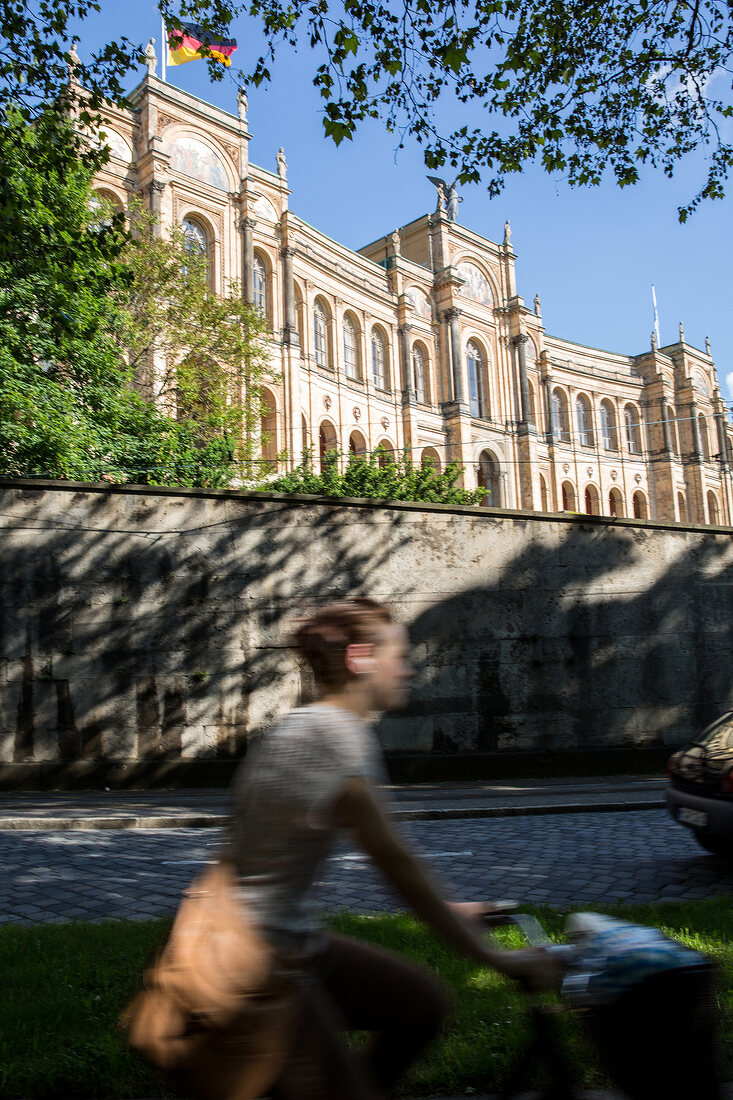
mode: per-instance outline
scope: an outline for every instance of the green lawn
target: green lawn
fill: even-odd
[[[138,987],[142,970],[164,940],[170,922],[159,921],[0,927],[0,973],[3,985],[0,1001],[0,1096],[9,1098],[83,1100],[110,1100],[169,1095],[162,1082],[138,1057],[128,1051],[115,1026],[120,1011]],[[384,915],[369,917],[341,914],[329,920],[334,929],[399,951],[438,972],[455,990],[457,1008],[444,1038],[405,1083],[404,1095],[431,1095],[496,1089],[527,1034],[523,1004],[511,986],[494,974],[469,965],[431,937],[418,922],[409,917]],[[733,898],[680,904],[612,906],[603,910],[660,929],[717,960],[721,971],[720,1008],[724,1040],[733,1031]],[[577,1082],[591,1085],[603,1080],[572,1018],[562,1018],[566,1047],[577,1067]],[[560,937],[565,914],[555,910],[526,908],[538,916],[553,938]],[[726,1079],[733,1079],[733,1047],[724,1041],[722,1070]],[[521,945],[518,932],[506,929],[501,935],[511,947]]]

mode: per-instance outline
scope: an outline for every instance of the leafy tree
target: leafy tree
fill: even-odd
[[[218,295],[211,290],[208,257],[181,227],[173,226],[166,236],[161,234],[155,217],[136,199],[130,209],[132,232],[120,256],[131,274],[117,295],[121,321],[119,339],[134,377],[145,380],[144,391],[159,406],[173,411],[192,442],[202,447],[224,438],[241,480],[252,476],[252,463],[262,440],[261,427],[263,410],[259,382],[270,367],[265,341],[269,328],[254,306],[245,302],[235,282]]]
[[[485,180],[492,195],[499,192],[507,176],[535,160],[551,173],[563,173],[571,184],[596,184],[608,169],[622,187],[635,182],[643,163],[655,164],[670,176],[680,160],[697,150],[707,153],[707,170],[698,192],[679,213],[683,220],[702,198],[721,198],[733,157],[729,123],[732,110],[730,75],[733,46],[733,9],[727,0],[607,0],[604,4],[575,0],[327,0],[187,0],[181,5],[159,0],[170,27],[180,26],[179,18],[196,20],[213,38],[228,34],[239,16],[250,16],[261,24],[260,55],[241,79],[258,84],[269,79],[273,56],[305,39],[316,53],[315,80],[323,98],[325,132],[336,142],[352,138],[363,119],[380,118],[402,139],[409,133],[423,144],[428,167],[450,164],[464,182]],[[0,0],[0,111],[14,102],[30,113],[66,88],[71,29],[99,8],[98,0],[45,0],[38,14],[22,0]],[[143,59],[141,45],[123,39],[109,44],[76,70],[79,81],[91,91],[90,110],[109,98],[120,102],[125,73]],[[463,119],[468,105],[479,122],[451,128],[440,123],[449,103],[457,103]],[[211,78],[221,79],[223,68],[210,59]]]
[[[132,235],[123,230],[122,219],[90,210],[92,163],[77,156],[74,132],[58,113],[48,110],[29,126],[20,112],[10,111],[0,129],[0,472],[6,476],[37,476],[196,485],[224,485],[246,473],[252,442],[240,438],[257,424],[257,380],[264,360],[256,345],[263,326],[250,307],[208,294],[205,270],[175,241],[157,243],[157,253],[165,253],[170,268],[187,267],[186,297],[175,302],[174,291],[181,288],[174,272],[169,281],[149,279],[143,295],[140,283],[150,252],[146,236],[152,225]],[[140,352],[144,329],[140,319],[162,301],[171,319],[175,310],[190,310],[177,324],[181,341],[189,340],[177,401],[185,414],[173,416],[161,406],[164,393],[140,393],[135,384],[139,359],[125,353],[126,341]],[[201,345],[206,336],[214,352],[232,352],[235,371],[202,360]],[[234,372],[237,385],[224,394]]]
[[[485,490],[466,490],[456,485],[463,469],[458,462],[449,464],[440,474],[428,461],[417,467],[407,458],[393,459],[383,448],[378,449],[368,457],[350,455],[345,468],[340,454],[334,450],[327,452],[320,472],[313,471],[309,455],[300,467],[261,486],[262,490],[338,497],[467,505],[481,504],[486,498]]]

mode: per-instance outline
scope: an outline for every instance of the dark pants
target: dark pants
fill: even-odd
[[[440,1032],[448,1005],[447,994],[433,976],[391,952],[340,936],[328,936],[314,963],[313,979],[304,983],[302,1006],[297,1019],[290,1057],[276,1086],[271,1091],[272,1100],[375,1100],[386,1095],[404,1071]],[[346,1029],[373,1031],[372,1041],[360,1051],[349,1050],[338,1033]]]

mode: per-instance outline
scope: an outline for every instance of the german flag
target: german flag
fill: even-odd
[[[231,55],[237,50],[237,40],[233,39],[212,40],[200,25],[181,22],[180,29],[172,28],[167,30],[168,48],[168,65],[178,65],[207,56],[202,53],[202,49],[210,50],[210,56],[220,61],[227,66],[231,66]]]

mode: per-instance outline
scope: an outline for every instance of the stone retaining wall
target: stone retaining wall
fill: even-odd
[[[249,494],[0,482],[0,783],[26,782],[34,774],[62,783],[64,775],[160,778],[188,760],[186,776],[240,756],[249,739],[297,700],[303,684],[286,639],[293,618],[316,601],[351,592],[388,600],[411,631],[417,673],[412,703],[405,713],[382,719],[383,746],[396,758],[433,762],[432,774],[471,773],[467,761],[519,755],[530,763],[558,754],[669,747],[685,740],[733,702],[733,548],[731,530],[419,505],[390,506]]]

